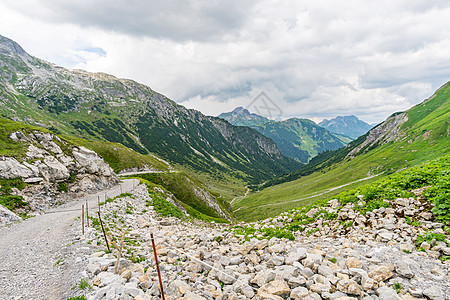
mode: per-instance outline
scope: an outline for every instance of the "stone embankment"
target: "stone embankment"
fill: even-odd
[[[417,198],[397,199],[393,208],[381,208],[362,216],[351,204],[341,209],[336,220],[324,220],[321,216],[301,231],[294,232],[295,240],[273,237],[265,240],[261,235],[245,240],[244,236],[238,236],[230,225],[206,224],[169,218],[159,218],[152,208],[147,189],[144,185],[139,185],[131,194],[102,206],[103,217],[111,237],[119,244],[122,232],[126,232],[124,252],[116,275],[114,271],[117,249],[107,254],[99,226],[90,229],[86,239],[95,252],[85,257],[87,265],[84,275],[94,287],[87,293],[87,299],[159,299],[160,291],[151,245],[150,233],[154,233],[160,265],[166,299],[330,299],[334,300],[369,299],[450,299],[450,260],[445,260],[450,254],[449,237],[440,224],[432,222],[428,207],[418,191]],[[292,215],[285,213],[279,217],[252,224],[242,225],[260,229],[269,228],[280,228],[292,222]],[[445,237],[446,241],[431,240],[415,245],[419,237],[428,234]],[[331,200],[324,209],[330,211],[335,210],[339,204]],[[410,223],[406,217],[411,215],[420,216],[418,223]],[[310,211],[313,217],[318,212]]]

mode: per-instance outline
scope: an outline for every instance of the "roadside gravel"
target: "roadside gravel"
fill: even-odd
[[[113,188],[83,197],[50,210],[43,214],[5,228],[0,229],[0,299],[65,299],[76,294],[77,290],[71,288],[77,285],[83,276],[82,272],[85,268],[85,254],[91,251],[82,241],[80,217],[81,206],[88,199],[90,209],[94,212],[97,205],[98,196],[103,200],[106,192],[107,197],[114,197],[123,192],[131,191],[138,181],[133,179],[127,179]]]

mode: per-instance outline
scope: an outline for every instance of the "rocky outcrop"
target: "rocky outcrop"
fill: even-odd
[[[9,210],[1,205],[0,206],[0,227],[7,225],[11,223],[16,222],[22,220],[19,216]]]
[[[352,150],[346,157],[356,156],[362,150],[374,147],[376,145],[382,145],[392,141],[396,141],[401,139],[405,136],[405,132],[401,130],[401,125],[407,121],[408,121],[408,114],[405,112],[391,115],[385,122],[384,122],[374,128],[370,130],[366,138],[362,144]]]
[[[6,157],[0,157],[0,178],[9,179],[20,178],[26,183],[30,184],[23,190],[17,191],[17,195],[22,196],[32,210],[40,210],[52,206],[59,202],[66,202],[72,197],[72,193],[86,192],[90,193],[113,186],[118,183],[118,178],[109,165],[93,151],[80,146],[74,146],[62,140],[57,136],[50,133],[44,133],[39,131],[27,132],[18,131],[10,134],[12,141],[25,144],[26,152],[22,158]]]

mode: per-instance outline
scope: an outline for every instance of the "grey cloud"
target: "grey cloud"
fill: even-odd
[[[264,90],[279,101],[281,108],[290,116],[333,117],[338,114],[354,113],[368,121],[378,121],[395,111],[406,109],[430,95],[433,91],[450,78],[449,2],[421,0],[373,1],[317,0],[313,1],[277,0],[249,1],[176,1],[36,0],[23,0],[7,3],[18,11],[27,13],[32,18],[59,25],[71,24],[90,38],[85,46],[103,48],[107,55],[97,59],[89,53],[81,53],[85,62],[77,66],[94,71],[105,71],[136,79],[180,102],[189,104],[193,108],[217,114],[227,108],[227,103],[245,106],[257,90]],[[87,40],[78,32],[79,40]]]
[[[154,0],[98,0],[94,1],[90,0],[46,0],[38,1],[28,0],[26,4],[20,1],[12,1],[11,6],[36,17],[36,13],[41,15],[39,17],[58,23],[70,23],[88,27],[94,27],[129,35],[168,39],[179,41],[193,40],[202,41],[218,38],[234,30],[238,29],[244,24],[255,1],[242,1],[236,0],[224,1],[192,0],[188,1],[178,0],[166,0],[162,1]]]

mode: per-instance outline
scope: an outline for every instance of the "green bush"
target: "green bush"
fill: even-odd
[[[68,187],[66,182],[62,182],[58,184],[58,191],[63,192],[68,192]]]

